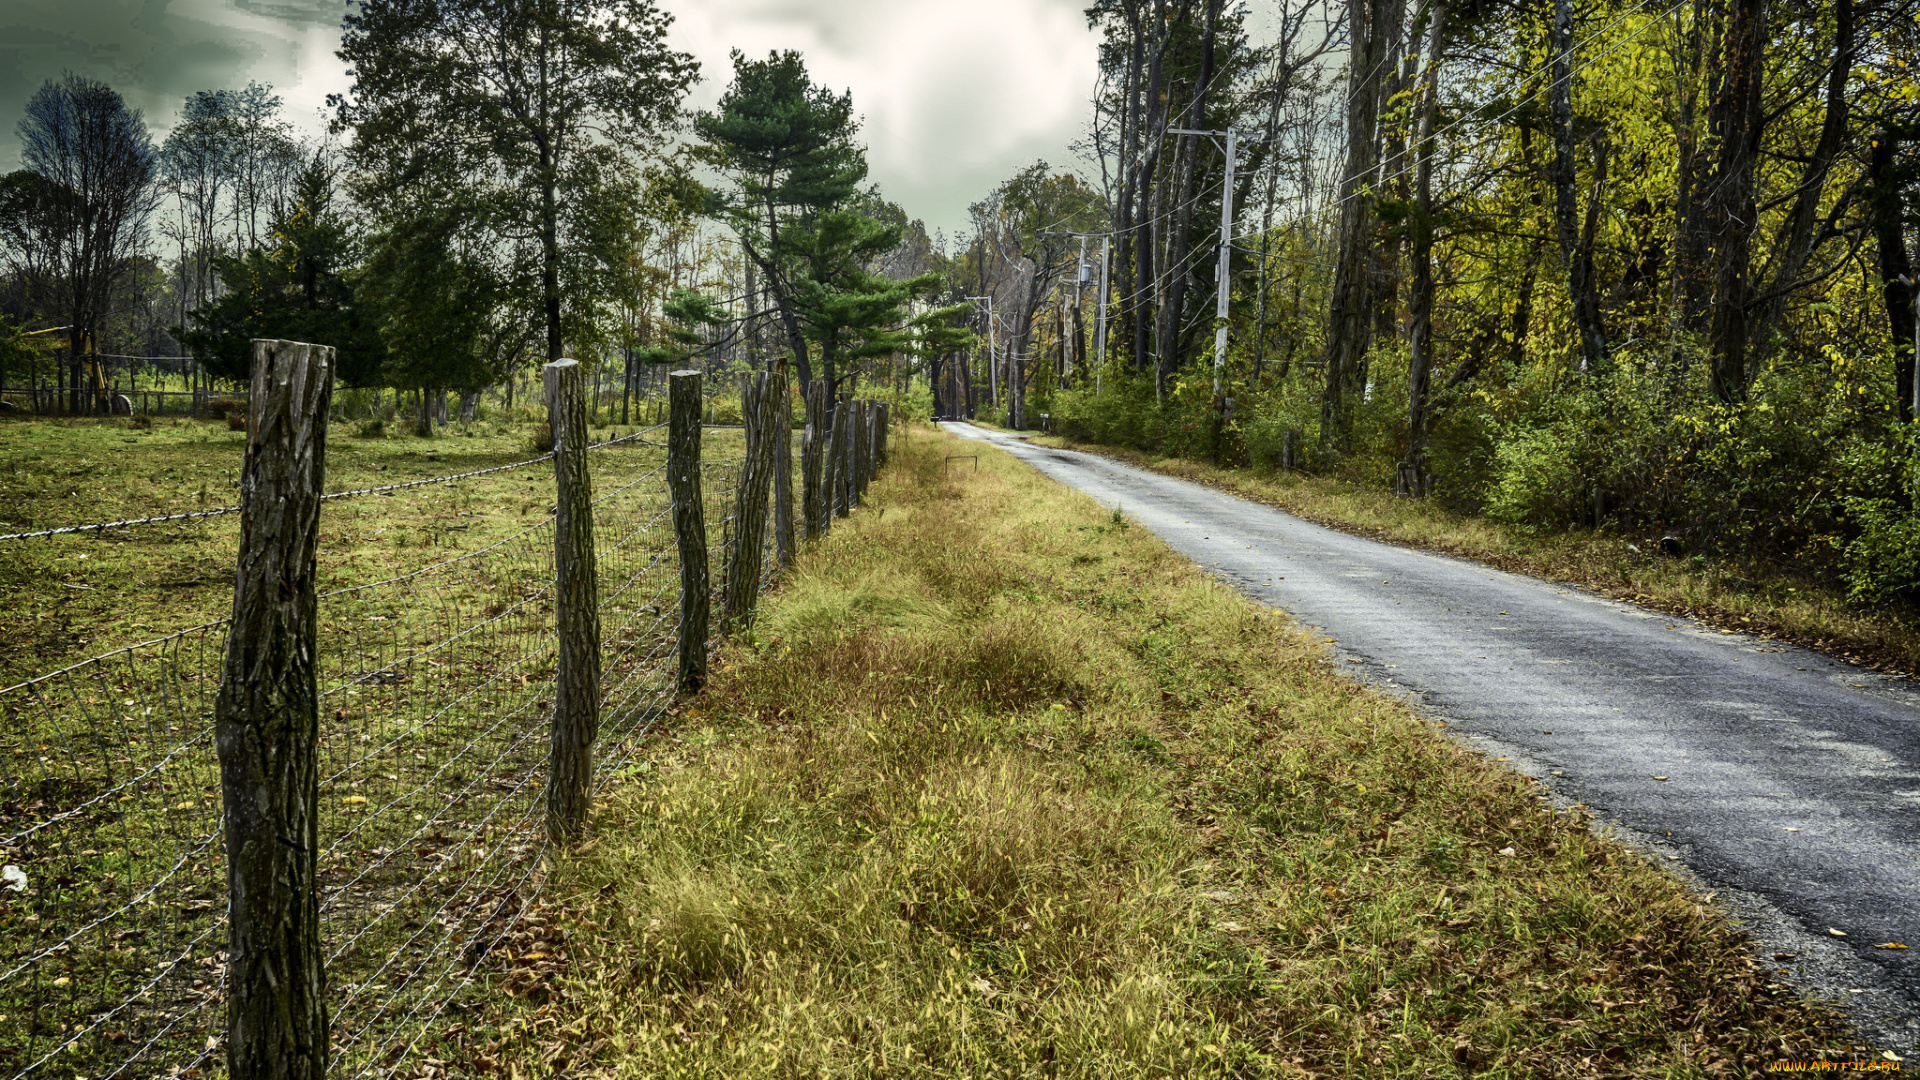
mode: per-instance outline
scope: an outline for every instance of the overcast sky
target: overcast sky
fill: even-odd
[[[801,50],[816,81],[851,93],[862,115],[872,174],[887,196],[934,229],[955,233],[966,228],[967,206],[1019,167],[1040,156],[1059,166],[1073,166],[1068,144],[1084,132],[1095,75],[1095,39],[1081,14],[1086,0],[661,0],[676,17],[674,44],[701,59],[704,79],[692,97],[696,107],[715,102],[730,74],[729,48],[756,54],[787,48]],[[0,0],[0,169],[18,167],[17,123],[27,99],[44,80],[66,69],[110,82],[144,113],[157,139],[170,127],[185,96],[195,90],[242,86],[250,79],[273,84],[302,129],[318,134],[326,95],[346,89],[343,66],[334,55],[345,0]]]

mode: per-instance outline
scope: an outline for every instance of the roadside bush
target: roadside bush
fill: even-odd
[[[1860,532],[1845,546],[1846,578],[1850,598],[1867,603],[1881,603],[1920,595],[1920,514],[1889,499],[1854,499],[1849,500],[1847,510]]]
[[[1283,465],[1286,438],[1289,431],[1295,432],[1294,469],[1306,469],[1313,460],[1318,441],[1320,422],[1320,393],[1303,380],[1291,379],[1269,391],[1267,396],[1256,406],[1243,390],[1244,407],[1236,402],[1236,415],[1245,418],[1239,421],[1239,433],[1247,460],[1258,469],[1278,469]]]
[[[248,425],[246,412],[236,411],[227,415],[227,427],[229,431],[246,431]]]

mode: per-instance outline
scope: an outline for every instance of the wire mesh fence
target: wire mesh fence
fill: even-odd
[[[394,1075],[426,1052],[453,1007],[491,973],[541,889],[546,840],[542,816],[555,681],[554,517],[548,516],[486,546],[388,577],[333,589],[318,596],[319,790],[318,903],[335,1076]],[[214,708],[228,626],[223,619],[114,651],[0,692],[0,1077],[224,1076],[227,884]],[[651,429],[591,448],[602,667],[595,787],[619,775],[674,697],[681,578],[663,445]],[[701,476],[708,550],[723,558],[738,531],[733,511],[745,460],[740,428],[704,431]],[[764,531],[763,580],[775,575],[773,529]]]

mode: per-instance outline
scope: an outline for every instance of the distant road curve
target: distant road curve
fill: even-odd
[[[1033,446],[1018,437],[948,422],[950,433],[996,445],[1058,481],[1113,506],[1227,583],[1337,640],[1343,669],[1414,697],[1421,712],[1448,720],[1450,731],[1552,787],[1555,798],[1584,804],[1655,858],[1687,869],[1745,922],[1781,981],[1843,1001],[1865,1034],[1916,1064],[1920,1045],[1920,697],[1911,684],[1805,650],[1715,629],[1585,592],[1442,555],[1396,547],[1318,526],[1273,508],[1094,455]]]

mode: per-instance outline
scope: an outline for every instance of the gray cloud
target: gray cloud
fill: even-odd
[[[111,83],[145,116],[157,135],[170,128],[185,97],[193,91],[243,85],[250,79],[272,83],[287,101],[289,113],[304,128],[316,132],[321,124],[315,113],[327,91],[340,89],[341,67],[331,54],[347,0],[11,0],[0,20],[0,161],[13,163],[19,150],[14,128],[26,99],[45,81],[69,70]]]
[[[1078,0],[663,0],[676,17],[674,43],[701,59],[706,79],[694,94],[696,106],[716,101],[730,73],[729,48],[756,54],[789,47],[805,54],[816,81],[851,92],[862,116],[873,176],[888,196],[933,228],[956,232],[967,225],[967,205],[1035,156],[1065,164],[1068,145],[1084,128],[1094,76],[1094,37],[1085,25]],[[0,18],[0,167],[13,167],[19,150],[14,128],[25,102],[42,82],[67,70],[109,81],[143,112],[158,138],[170,127],[185,96],[197,90],[239,86],[251,79],[275,85],[296,124],[312,135],[322,130],[324,96],[346,89],[344,67],[333,54],[347,0],[6,0]]]

